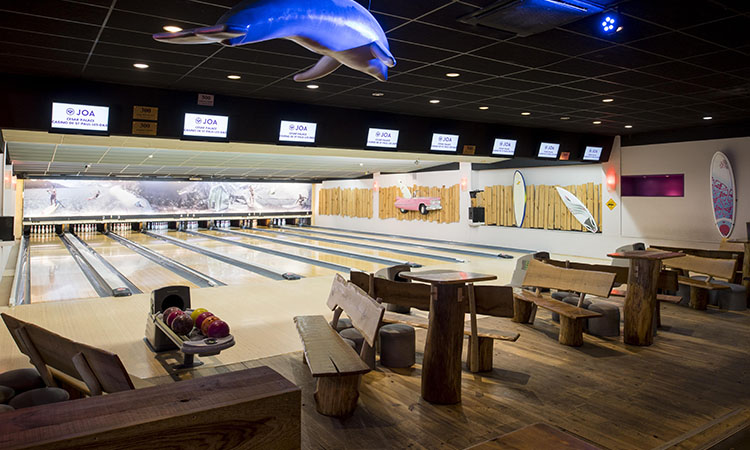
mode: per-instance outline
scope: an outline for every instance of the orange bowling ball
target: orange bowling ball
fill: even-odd
[[[217,320],[221,320],[216,316],[211,316],[204,319],[201,324],[201,331],[204,336],[208,336],[208,326],[213,322]]]

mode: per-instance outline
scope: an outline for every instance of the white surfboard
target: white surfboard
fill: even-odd
[[[593,216],[582,202],[574,195],[568,191],[558,186],[555,187],[564,204],[578,221],[590,232],[595,233],[598,231],[598,226]]]
[[[526,208],[526,187],[524,178],[520,171],[516,170],[513,177],[513,200],[515,223],[517,227],[522,227],[524,221]]]
[[[730,236],[733,230],[736,216],[736,198],[735,181],[731,164],[726,156],[721,152],[716,152],[713,156],[711,163],[710,182],[712,201],[712,209],[716,226],[721,236],[725,238]]]

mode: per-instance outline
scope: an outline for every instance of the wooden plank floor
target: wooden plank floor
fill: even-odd
[[[30,237],[31,275],[31,299],[32,303],[52,301],[98,297],[97,293],[88,281],[79,267],[59,237],[55,235],[45,235]]]

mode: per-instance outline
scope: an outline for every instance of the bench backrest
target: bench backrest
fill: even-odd
[[[568,261],[551,260],[547,260],[546,263],[559,267],[581,270],[585,270],[597,272],[606,272],[615,274],[615,285],[625,284],[628,282],[629,268],[628,266],[623,267],[614,265],[592,264]],[[659,275],[657,286],[660,289],[675,291],[678,289],[678,279],[677,274],[672,271],[662,270]]]
[[[662,261],[665,267],[693,272],[706,275],[717,278],[726,279],[731,281],[735,276],[737,261],[736,259],[728,259],[710,258],[691,255],[686,255],[681,257],[667,259]]]
[[[340,308],[348,315],[352,322],[353,327],[357,329],[371,346],[374,346],[380,324],[386,308],[373,299],[363,290],[353,283],[346,281],[340,274],[336,274],[331,289],[327,302],[327,306],[332,310]]]
[[[55,369],[71,377],[84,382],[92,393],[106,392],[110,393],[134,389],[132,382],[119,357],[115,354],[84,344],[73,341],[36,325],[2,313],[2,318],[21,352],[28,356],[49,386],[54,384],[49,373],[49,368]]]
[[[429,311],[430,305],[430,285],[417,282],[398,282],[372,276],[372,288],[371,297],[379,298],[384,302],[401,306],[413,307],[425,311]],[[512,287],[508,286],[482,285],[474,285],[475,295],[476,313],[498,317],[513,317],[513,294]],[[353,270],[350,273],[350,281],[364,290],[370,290],[370,273]],[[468,298],[468,292],[463,287],[462,298]],[[468,302],[462,302],[465,306],[468,313]]]
[[[526,286],[540,288],[547,288],[584,293],[594,295],[601,297],[608,297],[614,284],[616,273],[596,272],[585,270],[569,269],[561,268],[535,260],[531,260],[522,285]]]
[[[730,242],[724,239],[720,243],[719,250],[726,251],[735,252],[739,254],[744,254],[744,244],[740,242]]]

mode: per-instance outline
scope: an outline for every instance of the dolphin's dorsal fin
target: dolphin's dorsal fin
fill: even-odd
[[[388,49],[381,45],[378,41],[375,41],[370,44],[370,50],[373,56],[382,62],[388,67],[395,67],[396,63],[395,59]]]
[[[330,56],[323,56],[316,64],[315,66],[305,71],[294,76],[294,80],[298,82],[303,82],[315,80],[325,76],[336,70],[342,64],[338,61]]]

